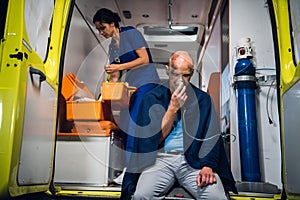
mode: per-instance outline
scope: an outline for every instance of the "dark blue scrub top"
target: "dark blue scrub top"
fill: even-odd
[[[132,69],[126,71],[126,76],[125,81],[131,86],[139,87],[147,83],[156,83],[159,81],[159,77],[153,63],[151,54],[148,45],[143,36],[138,30],[130,26],[126,27],[120,27],[120,48],[116,48],[113,39],[109,47],[110,63],[114,63],[118,64],[114,59],[119,58],[120,60],[119,64],[124,63],[129,62],[138,58],[138,56],[135,51],[137,48],[145,47],[147,51],[149,59],[149,64],[139,67]]]

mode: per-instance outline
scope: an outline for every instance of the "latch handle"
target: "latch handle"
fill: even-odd
[[[29,70],[30,74],[32,80],[33,78],[33,74],[36,74],[40,76],[40,80],[39,78],[40,83],[46,80],[46,78],[45,74],[41,71],[32,67],[31,66]]]

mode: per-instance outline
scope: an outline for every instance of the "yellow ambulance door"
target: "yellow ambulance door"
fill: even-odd
[[[277,69],[280,70],[280,83],[279,88],[280,94],[280,106],[282,151],[282,172],[284,191],[286,193],[287,199],[300,199],[300,175],[299,171],[300,167],[300,155],[298,150],[300,141],[299,127],[300,109],[300,25],[299,21],[300,13],[300,1],[296,0],[272,0],[273,9],[276,22],[276,28],[273,29],[277,31],[278,53],[278,58]]]
[[[58,77],[60,65],[60,55],[56,53],[60,51],[62,41],[61,32],[64,28],[63,22],[64,9],[69,1],[49,0],[45,1],[27,0],[7,0],[1,2],[1,12],[3,5],[7,7],[6,15],[1,13],[1,45],[0,56],[1,60],[0,77],[0,172],[0,199],[30,193],[46,191],[49,189],[52,179],[56,128],[56,122],[58,87]],[[56,32],[52,34],[53,27],[55,27]],[[58,16],[54,15],[56,9]]]

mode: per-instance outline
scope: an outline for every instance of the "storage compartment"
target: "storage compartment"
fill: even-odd
[[[110,136],[110,135],[113,130],[117,131],[118,129],[118,128],[115,124],[110,121],[74,121],[74,126],[72,130],[72,132],[78,133],[82,135],[83,134],[95,134],[103,136]]]
[[[70,136],[66,137],[60,136],[58,138],[56,150],[55,174],[54,181],[57,183],[76,183],[96,185],[100,186],[104,186],[108,184],[108,171],[109,155],[109,151],[110,137],[79,137],[74,136],[71,138]]]
[[[60,113],[60,130],[57,134],[57,138],[54,182],[58,185],[72,187],[77,185],[84,186],[108,186],[119,172],[124,168],[125,153],[123,149],[122,142],[118,135],[119,128],[117,126],[113,116],[110,101],[96,100],[92,96],[89,90],[85,87],[83,83],[78,80],[74,74],[68,74],[63,79]],[[121,87],[122,95],[118,96],[116,92],[112,91],[108,96],[113,97],[113,99],[122,99],[124,94],[127,98],[126,101],[128,105],[128,91],[123,85],[116,84]],[[112,90],[109,87],[104,90]],[[107,92],[104,94],[107,96]]]
[[[101,101],[68,101],[67,100],[66,105],[67,120],[104,120],[104,115],[102,107],[103,107]]]

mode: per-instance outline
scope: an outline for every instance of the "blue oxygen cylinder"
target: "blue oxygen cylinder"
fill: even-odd
[[[235,80],[234,85],[236,90],[238,106],[237,110],[238,112],[238,123],[239,137],[240,149],[241,169],[242,181],[251,182],[260,182],[261,178],[259,156],[259,149],[257,131],[256,104],[256,93],[255,91],[257,87],[256,82],[255,73],[255,69],[251,59],[253,55],[247,56],[247,44],[245,52],[245,47],[239,49],[240,53],[246,56],[240,56],[237,61],[235,68],[234,80]]]

